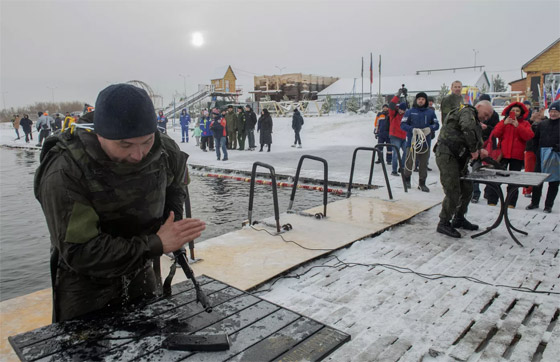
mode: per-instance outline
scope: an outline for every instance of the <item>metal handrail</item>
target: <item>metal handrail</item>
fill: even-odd
[[[256,173],[257,165],[268,169],[270,172],[272,184],[273,195],[274,209],[275,217],[277,232],[280,232],[279,211],[277,191],[277,186],[275,172],[274,168],[270,165],[262,162],[257,161],[253,163],[251,175],[248,214],[249,225],[252,225],[252,216],[253,204],[254,192]]]
[[[374,147],[359,147],[354,150],[353,155],[351,169],[350,177],[348,186],[347,197],[348,199],[351,195],[352,184],[354,172],[356,156],[358,151],[363,150],[368,151],[372,151],[372,156],[368,186],[368,190],[371,186],[376,153],[379,153],[380,159],[383,160],[382,149]],[[393,199],[392,193],[389,180],[387,173],[386,167],[384,162],[381,162],[382,167],[384,174],[387,188],[390,199]]]
[[[408,189],[406,185],[405,179],[404,172],[402,172],[404,169],[404,165],[402,165],[402,159],[400,153],[400,149],[396,145],[388,143],[378,143],[375,147],[380,149],[381,153],[383,149],[383,147],[392,147],[397,153],[397,158],[400,171],[401,169],[401,178],[403,183],[404,191],[408,193]],[[382,161],[382,156],[381,159]]]
[[[288,212],[292,209],[300,173],[301,169],[304,159],[310,159],[318,161],[323,163],[324,169],[323,192],[323,203],[324,209],[323,216],[326,217],[327,215],[327,204],[328,182],[328,164],[326,160],[322,158],[316,156],[308,155],[302,155],[298,163],[297,169],[291,194],[290,201],[288,208]]]

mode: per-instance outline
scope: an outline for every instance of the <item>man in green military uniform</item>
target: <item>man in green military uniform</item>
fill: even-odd
[[[462,83],[457,80],[452,83],[451,88],[451,93],[443,98],[441,103],[442,123],[443,125],[447,116],[452,110],[459,107],[463,103],[463,99],[461,94],[462,90]]]
[[[465,218],[471,198],[473,189],[471,182],[459,179],[468,173],[468,159],[477,159],[479,156],[483,158],[487,156],[486,150],[482,149],[482,129],[479,122],[489,120],[493,112],[492,105],[487,101],[479,101],[475,107],[463,105],[451,111],[439,134],[435,152],[436,156],[436,162],[440,171],[440,179],[445,195],[439,217],[440,221],[436,231],[455,238],[460,238],[461,234],[454,228],[462,228],[468,230],[477,230],[478,226],[471,223]]]
[[[48,139],[42,151],[41,162],[35,176],[35,194],[43,209],[51,237],[51,270],[53,285],[53,321],[68,320],[105,307],[116,308],[129,303],[158,294],[158,280],[152,264],[164,253],[173,252],[200,235],[205,226],[202,221],[195,219],[182,219],[184,201],[187,196],[184,180],[187,155],[181,152],[174,140],[157,131],[156,114],[151,100],[145,91],[128,84],[115,84],[101,91],[96,102],[94,111],[81,118],[75,126]]]
[[[233,105],[229,105],[227,111],[225,115],[227,135],[228,139],[227,144],[227,149],[237,149],[237,134],[236,129],[237,117],[233,109]]]
[[[237,133],[237,135],[239,146],[238,150],[244,150],[245,141],[246,135],[245,126],[246,122],[245,118],[245,114],[242,107],[241,106],[237,108],[236,120],[236,124],[235,126]]]

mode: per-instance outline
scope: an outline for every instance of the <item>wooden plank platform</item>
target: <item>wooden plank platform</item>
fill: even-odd
[[[85,319],[53,324],[8,338],[22,361],[50,360],[159,361],[223,361],[228,360],[245,361],[256,360],[263,361],[304,359],[310,361],[321,360],[341,345],[350,340],[350,336],[326,325],[207,277],[201,277],[200,282],[215,310],[207,314],[196,300],[196,294],[190,282],[182,282],[173,286],[173,294],[168,298],[158,300],[128,312],[114,313],[97,313]],[[169,350],[162,347],[162,342],[169,334],[178,332],[193,335],[228,333],[231,342],[229,350],[218,352],[196,352]]]
[[[275,224],[273,218],[265,219],[266,224],[258,224],[253,227],[247,226],[240,230],[210,239],[197,245],[196,256],[203,260],[192,265],[195,274],[205,274],[243,290],[249,290],[258,286],[276,276],[313,259],[349,245],[356,241],[381,232],[388,228],[405,221],[419,213],[436,205],[440,201],[428,198],[411,202],[407,200],[386,200],[366,196],[374,193],[364,192],[358,197],[345,199],[328,204],[327,218],[317,219],[296,214],[280,214],[280,224],[291,224],[294,229],[280,233],[284,240],[279,236],[275,235],[276,229],[267,225]],[[321,206],[304,211],[312,215],[324,211]],[[299,246],[285,240],[297,242]]]

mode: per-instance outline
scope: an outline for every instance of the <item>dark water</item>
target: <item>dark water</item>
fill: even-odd
[[[47,228],[41,208],[33,193],[33,176],[39,160],[38,151],[16,150],[0,148],[0,300],[5,300],[50,287],[49,260],[49,252],[50,242]],[[197,242],[241,228],[242,221],[247,219],[248,200],[250,183],[235,180],[198,177],[194,174],[191,178],[189,189],[192,207],[192,216],[204,220],[208,225],[202,236]],[[274,215],[271,186],[256,185],[252,219],[259,220]],[[321,192],[298,189],[293,209],[299,210],[323,204]],[[278,187],[280,213],[287,210],[291,189]],[[329,194],[329,202],[340,198]]]

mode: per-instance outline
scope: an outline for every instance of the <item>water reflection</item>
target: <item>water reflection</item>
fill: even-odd
[[[0,148],[0,300],[5,300],[45,288],[50,287],[50,277],[49,272],[50,238],[41,208],[33,194],[33,180],[34,172],[39,163],[39,151],[1,149]],[[199,218],[207,222],[207,228],[198,242],[241,228],[241,223],[248,218],[248,201],[250,184],[246,182],[197,176],[191,173],[191,183],[189,187],[193,217]],[[255,195],[253,209],[253,219],[258,220],[273,216],[272,186],[266,185],[255,185]],[[302,210],[322,204],[322,192],[310,191],[301,189],[297,192],[293,210]],[[291,189],[278,187],[279,206],[281,213],[287,210]],[[340,198],[329,194],[329,202]]]

